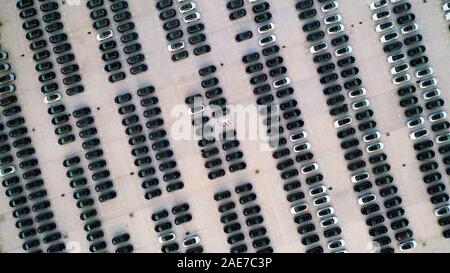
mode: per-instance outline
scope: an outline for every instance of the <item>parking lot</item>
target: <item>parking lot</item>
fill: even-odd
[[[217,67],[216,76],[229,105],[255,105],[255,96],[242,60],[243,56],[261,48],[256,38],[236,43],[235,35],[250,28],[256,34],[251,7],[246,1],[247,16],[231,22],[225,2],[218,6],[216,1],[195,0],[205,28],[206,43],[211,46],[212,52],[196,56],[190,50],[188,59],[172,62],[159,13],[152,1],[134,0],[128,2],[148,70],[133,76],[128,70],[126,79],[113,83],[108,82],[109,73],[105,71],[89,12],[84,0],[81,5],[61,4],[60,10],[80,71],[85,92],[74,96],[63,96],[66,112],[71,113],[80,107],[89,106],[95,119],[95,124],[117,197],[105,203],[96,202],[96,207],[110,252],[115,252],[111,241],[114,236],[128,231],[135,252],[160,252],[159,234],[154,230],[156,223],[150,219],[152,214],[163,209],[169,211],[175,206],[187,201],[192,220],[181,225],[172,224],[178,243],[192,235],[199,235],[204,252],[230,252],[230,247],[217,208],[219,204],[213,197],[215,193],[226,190],[234,191],[235,186],[248,182],[252,184],[273,252],[305,252],[308,248],[302,244],[290,211],[280,174],[270,151],[261,151],[259,140],[241,139],[239,148],[248,167],[234,174],[227,171],[225,176],[217,180],[210,180],[198,144],[192,140],[169,140],[185,188],[171,192],[164,191],[160,197],[146,201],[131,151],[115,99],[118,95],[130,92],[133,96],[132,102],[138,107],[140,99],[136,92],[139,88],[150,85],[154,86],[165,129],[170,135],[171,127],[178,119],[170,113],[175,106],[185,106],[186,97],[202,91],[198,69],[213,64]],[[340,0],[340,11],[369,98],[375,115],[395,182],[417,244],[410,252],[448,252],[450,248],[434,215],[416,157],[396,91],[396,87],[392,84],[386,57],[375,31],[367,1]],[[269,1],[278,44],[295,93],[314,155],[314,160],[318,162],[342,231],[341,237],[346,241],[345,249],[351,252],[374,252],[364,215],[359,212],[358,195],[353,190],[349,172],[340,147],[319,78],[295,6],[295,1],[286,1]],[[84,156],[80,137],[68,145],[59,145],[40,88],[31,51],[14,1],[0,0],[3,7],[0,11],[0,49],[9,52],[9,62],[17,77],[15,94],[20,104],[36,154],[58,227],[68,251],[89,252],[89,246],[76,203],[62,161],[72,155]],[[449,102],[450,96],[445,89],[449,87],[450,43],[449,30],[438,1],[410,0],[433,67],[445,101]],[[0,240],[1,252],[23,252],[23,241],[17,237],[18,232],[8,204],[9,200],[4,194],[0,198]],[[249,252],[256,252],[251,246],[251,239],[245,234]],[[303,176],[299,176],[306,195],[308,187]],[[87,161],[83,159],[82,166],[88,172]],[[240,224],[245,226],[244,217],[239,214]],[[444,184],[448,186],[448,176],[443,175]],[[393,238],[392,246],[399,252],[397,245]],[[161,180],[161,189],[168,184]],[[318,231],[321,226],[315,221]],[[180,246],[179,252],[186,251]],[[324,239],[321,244],[326,248]]]

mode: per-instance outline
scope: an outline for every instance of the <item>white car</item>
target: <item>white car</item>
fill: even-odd
[[[326,13],[336,9],[339,7],[339,3],[335,1],[322,5],[321,9],[322,11],[322,12]]]
[[[444,133],[446,134],[437,135],[435,139],[437,143],[442,144],[440,143],[445,143],[450,141],[450,133]]]
[[[429,90],[424,92],[423,95],[422,95],[425,100],[429,100],[433,98],[438,97],[441,95],[441,90],[436,88],[435,89]]]
[[[387,21],[389,22],[384,22],[376,25],[375,28],[376,32],[381,33],[379,32],[384,32],[393,28],[394,27],[394,23],[391,21]]]
[[[259,45],[261,46],[265,46],[275,42],[276,40],[276,36],[274,35],[269,35],[271,36],[264,37],[260,39],[259,40]]]
[[[340,14],[336,14],[334,15],[330,15],[324,18],[324,23],[327,25],[339,22],[343,21],[342,20],[342,16]]]
[[[428,116],[428,120],[433,123],[440,120],[447,118],[447,113],[444,111],[438,111],[440,112],[433,113]]]
[[[421,89],[425,89],[431,87],[433,87],[437,85],[437,79],[433,78],[430,78],[425,80],[419,81],[419,86]]]
[[[308,205],[305,203],[301,203],[303,204],[300,204],[292,206],[290,210],[292,215],[295,215],[303,211],[306,211],[308,209]]]
[[[420,125],[424,124],[425,121],[423,117],[420,117],[407,121],[407,127],[410,128],[414,128]]]
[[[445,15],[445,19],[448,21],[450,21],[450,12],[447,12]]]
[[[198,20],[202,17],[201,16],[199,12],[195,12],[193,13],[188,14],[184,16],[183,17],[183,21],[186,23],[190,23]]]
[[[363,172],[356,174],[351,177],[351,182],[354,183],[359,183],[359,182],[367,180],[370,177],[368,172]]]
[[[278,88],[283,87],[290,84],[291,82],[290,78],[287,77],[279,80],[277,80],[273,82],[273,86],[274,88]]]
[[[367,143],[370,142],[377,140],[381,137],[381,136],[380,132],[376,131],[369,133],[363,135],[363,141]]]
[[[158,238],[159,243],[164,244],[168,242],[172,241],[176,239],[176,237],[175,233],[171,232],[169,233],[167,233],[160,236]]]
[[[9,63],[2,63],[4,64],[0,64],[0,73],[3,72],[9,71],[11,67]]]
[[[400,244],[399,243],[399,248],[402,252],[403,251],[414,248],[417,246],[417,242],[415,240],[411,240],[409,241],[404,242]]]
[[[257,30],[259,32],[257,33],[263,34],[271,31],[275,29],[275,24],[271,22],[270,23],[259,26]]]
[[[411,140],[416,140],[421,138],[427,136],[429,132],[428,131],[427,129],[419,129],[409,134]]]
[[[373,11],[381,8],[387,6],[388,2],[387,0],[379,0],[375,1],[371,3],[370,4],[370,9]]]
[[[321,205],[329,203],[331,199],[330,196],[326,195],[322,196],[321,196],[314,199],[313,202],[314,206],[321,206]]]
[[[198,106],[194,106],[196,107],[189,108],[189,114],[191,115],[195,115],[201,113],[205,110],[205,106],[204,105],[200,105]]]
[[[358,98],[356,97],[364,96],[366,93],[366,89],[364,88],[357,88],[359,89],[352,90],[348,92],[349,97],[352,98]]]
[[[388,33],[384,35],[383,35],[379,38],[380,42],[384,44],[385,43],[398,39],[399,35],[397,32],[390,32],[392,33]]]
[[[343,24],[336,24],[338,25],[331,26],[327,28],[327,33],[331,35],[339,33],[345,30],[345,28]]]
[[[346,55],[352,52],[352,47],[350,46],[345,46],[340,48],[339,48],[335,50],[335,55],[338,57]]]
[[[335,211],[333,207],[329,206],[329,207],[322,208],[316,211],[318,212],[316,213],[319,218],[321,218],[334,214]]]
[[[384,144],[380,142],[372,144],[371,144],[366,147],[366,149],[367,153],[371,153],[382,150],[384,148]]]
[[[290,135],[289,139],[293,142],[301,140],[306,139],[308,135],[306,131],[301,131],[297,133],[295,133]]]
[[[359,206],[360,204],[361,206],[374,201],[376,200],[376,196],[374,194],[370,193],[367,194],[359,198],[357,202],[358,202]]]
[[[304,174],[309,174],[307,173],[313,172],[317,170],[318,170],[319,166],[317,163],[313,163],[306,165],[301,168],[301,172]]]
[[[372,19],[373,21],[377,21],[385,19],[391,16],[391,13],[390,12],[386,10],[387,11],[382,11],[375,13],[372,15]]]
[[[439,207],[435,209],[434,208],[434,212],[437,217],[440,217],[446,215],[450,213],[450,205],[446,205]]]
[[[419,28],[418,24],[414,23],[413,24],[407,25],[402,27],[401,29],[401,33],[405,35],[406,34],[414,32],[418,30]]]
[[[415,74],[416,78],[420,79],[425,77],[430,76],[434,73],[434,70],[430,67],[424,67],[426,68],[421,68],[417,70],[416,70]]]
[[[328,217],[330,218],[323,219],[320,223],[322,227],[326,227],[334,225],[338,223],[338,221],[337,217]]]
[[[44,97],[44,102],[48,104],[54,103],[60,100],[61,98],[61,94],[59,92],[55,92],[55,93],[48,95]]]
[[[113,37],[113,31],[111,30],[106,30],[108,31],[104,31],[100,33],[98,33],[96,37],[98,41],[104,41]]]
[[[390,72],[392,75],[396,75],[403,72],[407,71],[409,68],[409,64],[405,63],[392,67],[390,70]]]
[[[173,43],[168,46],[168,50],[171,52],[177,51],[184,48],[185,47],[185,43],[183,41],[180,41]]]
[[[444,3],[442,6],[442,11],[447,12],[445,11],[450,11],[450,2],[446,2],[448,3]]]
[[[298,144],[293,147],[294,152],[297,153],[309,150],[311,149],[311,144],[307,142],[306,143]]]
[[[0,89],[0,94],[4,94],[13,92],[17,89],[16,88],[14,84],[9,84],[7,85],[1,86]]]
[[[1,51],[0,49],[0,60],[4,60],[8,58],[8,53],[5,51]]]
[[[317,44],[310,47],[310,52],[311,54],[315,54],[320,52],[326,50],[328,47],[327,43],[323,42],[318,44]]]
[[[355,110],[359,110],[367,107],[370,106],[370,101],[368,99],[365,99],[352,103],[352,108]]]
[[[316,187],[309,190],[309,195],[313,197],[326,192],[327,190],[328,189],[324,186],[322,185],[317,187]]]
[[[179,11],[182,15],[183,14],[190,11],[194,10],[196,8],[196,4],[192,2],[188,2],[190,3],[183,4],[179,7]]]
[[[188,247],[199,244],[200,243],[200,239],[199,236],[195,235],[196,236],[192,236],[184,239],[182,242],[183,247]]]
[[[399,85],[406,82],[410,81],[411,78],[409,74],[404,74],[393,78],[392,82],[396,85]]]
[[[404,53],[397,53],[399,54],[394,54],[387,57],[387,60],[389,64],[398,63],[396,62],[402,61],[406,59],[406,54]]]
[[[0,177],[2,177],[12,174],[16,172],[16,168],[14,166],[10,165],[0,169]]]
[[[352,123],[352,118],[350,117],[346,117],[339,119],[335,121],[334,120],[334,124],[333,122],[335,128],[339,128],[343,127]]]

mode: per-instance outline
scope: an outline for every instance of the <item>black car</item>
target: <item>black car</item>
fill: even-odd
[[[144,55],[142,54],[137,54],[132,56],[128,58],[127,59],[127,63],[131,65],[133,65],[144,61],[145,59]]]
[[[116,235],[118,236],[113,237],[112,242],[113,245],[116,245],[129,241],[130,237],[131,236],[127,233],[123,233],[125,234]]]
[[[114,4],[111,5],[110,8],[113,12],[117,12],[124,9],[128,8],[128,3],[125,1],[115,1]]]
[[[37,14],[37,13],[36,9],[32,8],[28,8],[28,9],[21,10],[19,14],[19,15],[22,19],[26,19],[31,17]]]
[[[229,19],[232,21],[236,20],[245,16],[247,13],[245,9],[239,9],[234,11],[229,14]]]
[[[114,21],[116,22],[120,22],[131,18],[132,17],[130,12],[128,11],[122,11],[124,12],[116,13],[113,17]]]
[[[187,27],[187,31],[189,34],[193,34],[204,30],[205,27],[204,26],[202,23],[196,23],[198,24],[191,25]]]
[[[49,37],[49,41],[54,44],[56,43],[60,43],[65,41],[69,38],[68,37],[65,33],[58,33],[56,34],[55,34]]]
[[[105,193],[99,196],[99,201],[102,202],[103,202],[116,198],[117,194],[115,191],[111,191],[106,193]]]
[[[148,70],[148,66],[145,64],[139,64],[137,65],[136,65],[131,68],[130,67],[130,72],[133,76],[134,75],[144,72]]]
[[[104,28],[110,25],[110,22],[108,18],[104,18],[99,20],[98,20],[93,23],[93,28],[97,30],[102,29],[100,28]]]
[[[71,53],[70,53],[57,57],[57,59],[56,59],[59,64],[64,64],[75,60],[75,56]]]
[[[121,33],[127,32],[134,29],[135,28],[135,24],[132,22],[127,22],[122,24],[121,24],[117,26],[117,30],[120,34]]]
[[[129,43],[129,42],[137,40],[139,36],[136,32],[132,32],[121,36],[120,41],[121,39],[121,42],[125,43]]]
[[[111,83],[116,83],[114,82],[120,81],[126,78],[126,74],[124,72],[120,72],[115,74],[110,75],[108,79]]]

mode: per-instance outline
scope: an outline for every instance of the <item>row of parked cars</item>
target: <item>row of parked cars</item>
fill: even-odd
[[[234,189],[239,198],[239,202],[243,208],[242,213],[244,217],[245,222],[249,230],[249,237],[251,238],[253,247],[256,251],[256,253],[272,253],[273,249],[270,245],[270,240],[267,235],[267,231],[263,224],[264,220],[263,216],[261,214],[261,208],[256,201],[257,197],[253,189],[253,184],[249,183],[238,184]]]
[[[288,193],[287,200],[291,203],[294,220],[299,226],[298,231],[302,238],[301,243],[308,247],[307,252],[323,252],[323,248],[319,244],[320,238],[317,234],[312,215],[309,211],[305,201],[305,194],[300,190],[301,184],[297,178],[300,174],[299,170],[295,167],[296,163],[301,164],[300,172],[306,176],[306,183],[313,189],[323,189],[311,196],[315,209],[330,207],[329,213],[323,216],[334,216],[334,210],[330,205],[331,200],[323,184],[323,176],[318,170],[320,165],[313,161],[314,157],[311,151],[311,146],[307,139],[308,133],[303,129],[304,123],[301,117],[301,112],[294,97],[290,79],[287,75],[287,68],[283,65],[284,60],[279,52],[281,48],[277,45],[275,35],[272,34],[275,26],[271,21],[270,4],[263,1],[256,1],[251,9],[255,14],[254,20],[258,25],[258,32],[263,37],[259,39],[259,43],[263,48],[261,53],[253,52],[244,56],[242,60],[246,67],[246,72],[251,75],[250,82],[255,87],[253,92],[257,97],[256,103],[261,106],[266,106],[266,118],[264,122],[268,127],[267,134],[272,137],[270,144],[275,149],[272,155],[277,162],[277,168],[280,172],[281,177],[285,182],[283,188]],[[325,225],[324,235],[332,241],[342,232],[336,223],[328,225],[329,231]],[[276,102],[279,106],[279,112],[273,107]],[[290,135],[286,136],[284,127]],[[268,69],[268,73],[264,72],[264,68]],[[291,151],[295,156],[291,159]],[[299,211],[295,208],[304,208]],[[271,83],[266,82],[271,78]],[[344,243],[340,246],[344,248]]]
[[[154,94],[155,90],[153,86],[147,86],[136,90],[140,100],[140,106],[144,108],[143,115],[146,121],[145,126],[149,132],[148,137],[151,144],[151,148],[145,144],[147,139],[145,130],[139,121],[139,115],[135,112],[136,108],[132,102],[132,96],[129,92],[116,97],[115,102],[120,106],[118,112],[123,116],[122,125],[126,127],[125,132],[130,138],[129,144],[136,147],[132,149],[131,154],[136,157],[134,165],[140,168],[138,175],[143,179],[142,186],[146,191],[145,198],[149,200],[163,194],[159,186],[159,182],[156,169],[152,165],[152,159],[149,154],[150,150],[153,150],[158,168],[162,178],[167,184],[166,191],[171,192],[184,188],[184,184],[180,179],[182,174],[176,169],[177,164],[174,158],[174,154],[170,147],[170,143],[166,132],[164,128],[164,121],[161,115],[161,109],[158,104],[158,99]]]
[[[90,17],[94,20],[100,20],[100,22],[104,21],[105,28],[98,29],[97,40],[101,42],[100,49],[103,52],[113,49],[118,45],[115,44],[116,40],[112,39],[117,34],[123,46],[122,49],[123,53],[128,56],[126,60],[128,64],[131,68],[129,70],[132,75],[135,75],[147,71],[148,67],[145,62],[145,57],[142,53],[142,47],[139,41],[139,37],[135,29],[135,25],[132,18],[132,15],[128,8],[128,1],[116,1],[109,6],[113,14],[112,18],[114,22],[110,21],[106,8],[101,5],[91,10]],[[119,54],[105,52],[102,57],[104,61],[114,60],[113,61],[105,65],[105,71],[110,72],[122,69],[122,63],[118,60]],[[112,27],[115,21],[116,32]],[[110,77],[110,81],[114,82],[114,77]],[[111,25],[106,22],[112,22]],[[96,26],[94,22],[94,27]]]
[[[228,164],[228,170],[232,173],[246,169],[247,166],[243,159],[243,152],[239,149],[240,143],[238,139],[236,130],[230,125],[224,123],[223,130],[217,135],[220,143],[216,143],[216,139],[213,132],[214,128],[210,126],[211,119],[205,112],[205,106],[204,99],[211,109],[211,114],[213,118],[221,120],[226,119],[229,109],[226,107],[227,101],[223,94],[223,90],[219,85],[219,79],[214,74],[217,69],[215,65],[209,65],[199,69],[199,74],[202,78],[201,85],[204,90],[204,96],[200,93],[194,94],[184,99],[189,108],[188,112],[192,118],[192,125],[196,127],[196,132],[199,137],[203,138],[197,143],[201,149],[202,156],[206,159],[205,166],[208,170],[220,167],[220,169],[211,171],[207,176],[211,179],[216,179],[226,174],[222,167],[222,160],[219,156],[219,150],[216,146],[220,145],[225,154],[225,158]]]
[[[121,61],[121,54],[118,48],[117,40],[114,34],[115,32],[111,28],[111,23],[104,0],[90,0],[86,2],[86,4],[90,11],[90,17],[93,22],[93,27],[97,32],[96,38],[100,44],[99,49],[102,55],[102,59],[105,63],[104,70],[109,74],[108,78],[109,82],[114,83],[126,79],[126,74],[123,70],[123,65]],[[134,23],[130,22],[127,24],[122,25],[124,26],[119,25],[122,32],[131,32],[126,35],[121,36],[121,43],[130,43],[138,40],[138,34],[132,31],[134,28]],[[128,4],[122,1],[117,1],[119,2],[111,4],[110,9],[114,12],[118,12],[127,8]],[[113,17],[117,23],[131,18],[131,14],[127,11],[123,11]],[[135,60],[133,58],[130,65],[134,64]],[[131,50],[132,52],[135,48],[134,46]]]
[[[214,194],[213,199],[219,203],[218,210],[221,216],[220,219],[221,223],[224,225],[223,230],[227,237],[227,242],[230,246],[230,253],[244,253],[248,251],[248,247],[245,241],[245,235],[242,231],[242,227],[239,221],[238,211],[236,207],[236,203],[231,199],[232,193],[228,190],[224,190]],[[257,232],[262,234],[262,229],[261,232]],[[252,235],[249,236],[253,239]],[[264,233],[265,235],[265,228]]]
[[[14,92],[16,88],[13,82],[16,78],[15,74],[14,73],[9,70],[11,70],[11,66],[7,61],[9,57],[8,53],[6,51],[0,50],[0,95],[3,95]]]
[[[244,1],[246,0],[228,0],[226,3],[226,7],[228,11],[229,9],[229,19],[232,21],[234,21],[238,19],[243,18],[247,15],[247,12],[245,8]]]
[[[176,62],[187,58],[189,55],[187,48],[188,46],[185,41],[183,29],[183,24],[186,24],[186,31],[188,35],[187,40],[190,46],[194,47],[193,51],[194,55],[198,56],[210,52],[211,48],[206,42],[206,36],[204,33],[205,26],[201,21],[201,14],[198,12],[196,3],[192,1],[177,1],[176,5],[173,0],[160,0],[156,2],[156,7],[159,12],[159,17],[163,24],[163,29],[167,32],[166,37],[168,43],[168,51],[172,54],[171,58],[173,62]],[[178,19],[181,17],[182,20]]]
[[[51,47],[51,49],[56,56],[56,61],[60,67],[60,74],[62,78],[62,82],[66,88],[66,94],[72,96],[84,92],[84,87],[81,83],[81,77],[79,73],[79,66],[76,61],[75,55],[71,52],[72,48],[69,37],[65,32],[63,23],[61,21],[62,16],[59,10],[59,3],[52,1],[39,4],[39,8],[35,8],[33,4],[24,8],[20,8],[19,15],[24,22],[21,27],[27,32],[26,37],[30,42],[30,49],[36,53],[32,57],[37,63],[35,68],[40,74],[39,81],[45,84],[41,91],[46,95],[58,90],[56,75],[55,71],[57,65],[52,62],[51,57],[51,53],[47,48]],[[47,35],[47,37],[44,36],[44,30]],[[18,2],[17,6],[20,6]]]
[[[151,215],[151,219],[156,223],[155,227],[155,231],[159,234],[158,241],[162,245],[161,250],[163,253],[178,252],[180,249],[179,245],[177,242],[177,237],[176,233],[173,229],[172,223],[169,218],[170,213],[166,209],[162,209],[157,211]],[[188,222],[193,218],[189,212],[189,203],[182,203],[174,206],[170,211],[174,218],[174,224],[179,225]],[[192,235],[187,232],[187,236],[181,241],[182,246],[186,253],[202,253],[203,249],[199,235]]]
[[[20,10],[19,15],[24,22],[22,26],[26,33],[27,40],[30,41],[30,49],[34,52],[33,59],[36,64],[35,69],[39,74],[38,80],[42,84],[41,91],[44,95],[44,102],[49,105],[48,112],[52,117],[52,123],[55,127],[55,134],[57,135],[59,144],[64,145],[75,141],[75,136],[72,132],[72,128],[69,123],[69,115],[66,114],[64,104],[61,103],[62,95],[59,91],[61,83],[59,79],[58,74],[62,77],[62,84],[66,87],[66,94],[72,96],[84,92],[84,87],[81,83],[81,77],[78,72],[79,67],[75,60],[75,56],[71,51],[72,47],[64,30],[64,26],[60,21],[61,15],[58,11],[59,7],[58,3],[53,1],[40,4],[39,8],[35,8],[33,1],[24,0],[17,2],[17,6]],[[56,64],[53,63],[51,50],[56,56],[56,62],[60,67],[60,73],[56,73]],[[47,37],[43,34],[45,30]],[[48,49],[52,46],[52,50]]]
[[[99,194],[98,199],[102,203],[116,198],[117,194],[114,189],[114,185],[110,178],[111,174],[107,166],[107,162],[104,158],[104,153],[102,149],[100,140],[97,134],[98,132],[94,123],[95,121],[92,115],[90,107],[82,107],[73,111],[72,115],[76,120],[76,125],[79,130],[79,136],[82,140],[82,148],[86,151],[85,156],[89,163],[88,166],[89,171],[92,172],[91,178],[96,184],[96,190]],[[68,178],[73,178],[81,176],[84,174],[83,168],[79,167],[67,171]]]
[[[375,29],[380,35],[380,40],[384,47],[384,51],[388,54],[387,61],[391,66],[391,73],[394,78],[394,84],[396,77],[407,77],[405,81],[399,84],[397,91],[400,98],[400,106],[405,108],[406,125],[410,131],[410,137],[414,144],[414,148],[417,153],[416,157],[420,162],[419,170],[424,174],[423,180],[427,185],[427,192],[430,196],[430,200],[435,208],[435,215],[439,217],[438,224],[446,227],[445,221],[440,218],[448,214],[448,204],[449,196],[445,184],[440,181],[442,175],[438,168],[439,164],[435,160],[436,150],[444,156],[443,161],[444,165],[450,165],[450,157],[445,155],[450,152],[449,142],[450,136],[448,130],[450,124],[447,120],[447,114],[444,108],[444,102],[440,90],[437,86],[437,81],[433,76],[433,69],[429,64],[429,59],[425,54],[426,48],[423,44],[423,39],[419,32],[419,26],[415,21],[415,14],[410,12],[411,4],[407,1],[389,4],[387,0],[379,0],[371,3],[370,7],[373,12],[372,17],[376,23]],[[413,77],[418,81],[414,84],[409,73],[413,69]],[[443,236],[448,238],[450,230],[443,231]],[[416,94],[417,90],[421,90],[421,94]],[[450,173],[448,167],[445,172]],[[435,142],[437,147],[433,148]]]
[[[205,167],[208,171],[208,179],[213,180],[225,176],[225,170],[223,167],[223,162],[220,156],[219,144],[215,135],[214,126],[211,126],[211,117],[205,112],[206,108],[203,101],[204,99],[202,93],[196,93],[185,98],[185,102],[189,109],[188,113],[192,118],[192,124],[195,129],[195,133],[197,137],[202,138],[198,141],[198,145],[201,149],[202,157],[206,160]],[[218,87],[219,80],[215,77],[210,77],[200,83],[202,87],[209,90],[205,91],[205,96],[209,101],[209,105],[212,109],[212,117],[217,118],[227,115],[226,100],[223,96],[223,92],[222,88]],[[226,141],[228,133],[222,132],[226,134],[219,135],[219,139],[227,142],[222,144],[222,149],[226,152],[227,150],[236,149],[240,143],[236,140]],[[216,68],[213,64],[199,69],[199,76],[206,77],[216,72]],[[239,160],[243,157],[242,152],[236,151],[228,154],[226,158],[227,162]],[[233,129],[231,133],[234,137],[236,132]]]
[[[115,254],[116,253],[131,253],[134,251],[134,247],[133,246],[130,242],[130,238],[131,238],[129,233],[125,232],[126,233],[121,233],[113,237],[112,242],[112,244],[116,246]]]
[[[142,124],[139,121],[136,110],[136,106],[131,101],[132,95],[128,93],[126,94],[120,95],[115,98],[115,102],[119,105],[118,113],[124,117],[122,123],[128,136],[130,131],[136,131],[132,128],[143,128]],[[152,165],[152,158],[148,155],[150,150],[147,145],[145,145],[147,138],[146,134],[142,133],[142,134],[130,136],[128,143],[132,147],[131,153],[135,158],[134,165],[140,169],[139,172],[142,176],[144,170]],[[159,179],[156,177],[147,177],[143,176],[141,186],[145,191],[144,197],[149,200],[159,196],[162,194],[159,183]],[[160,113],[161,109],[159,107],[155,107],[150,111],[153,113]],[[131,119],[132,124],[129,124]]]
[[[181,174],[177,167],[177,163],[174,157],[174,153],[170,145],[169,137],[166,132],[164,125],[164,122],[159,105],[158,97],[154,95],[154,89],[153,85],[139,89],[137,92],[140,98],[140,106],[144,109],[143,114],[149,138],[152,144],[151,148],[155,154],[155,157],[158,163],[158,169],[162,176],[163,181],[167,183],[166,191],[169,192],[180,190],[184,188],[184,184],[181,180]]]
[[[214,134],[214,127],[207,125],[210,121],[210,117],[204,112],[205,108],[202,102],[203,97],[200,93],[189,96],[185,99],[185,103],[188,105],[190,114],[192,114],[192,125],[194,126],[196,137],[201,138],[197,143],[201,150],[201,154],[205,161],[205,167],[208,171],[208,177],[211,181],[219,178],[225,176],[225,170],[223,167],[223,161],[220,155],[219,145],[216,141],[216,137]],[[234,153],[226,160],[233,160],[242,158],[244,154]]]
[[[16,220],[15,225],[19,232],[19,238],[25,241],[22,246],[24,251],[35,252],[43,252],[40,248],[41,242],[47,246],[46,252],[60,252],[65,249],[65,245],[61,240],[62,236],[53,220],[54,216],[45,186],[42,178],[38,160],[34,157],[35,152],[25,124],[25,120],[21,114],[21,108],[15,95],[5,94],[1,94],[1,113],[5,122],[0,124],[0,177],[2,181],[2,185],[5,189],[5,195],[10,198],[9,206],[12,208],[12,215]],[[0,51],[0,57],[5,62],[8,58],[8,53],[5,51]],[[12,69],[8,63],[8,72]],[[14,161],[18,162],[18,170],[14,162]],[[4,95],[8,96],[9,100],[5,100]],[[13,81],[7,84],[14,86]],[[12,142],[10,146],[10,138]]]
[[[358,76],[359,68],[355,65],[356,59],[351,54],[353,49],[348,43],[349,38],[342,23],[342,17],[337,11],[340,4],[336,1],[319,1],[320,8],[315,9],[313,1],[299,1],[295,7],[300,11],[299,18],[304,22],[302,30],[307,34],[306,38],[312,45],[309,50],[313,56],[313,61],[318,64],[317,72],[320,76],[320,82],[324,87],[323,92],[327,97],[327,104],[330,108],[329,114],[335,118],[334,126],[338,131],[337,135],[341,142],[341,148],[345,151],[344,158],[348,161],[347,168],[351,173],[350,181],[352,182],[354,191],[358,194],[358,203],[361,207],[361,212],[366,218],[366,223],[369,227],[369,233],[382,252],[392,252],[393,248],[389,246],[391,242],[385,222],[385,218],[381,213],[381,209],[376,196],[381,196],[385,208],[395,211],[403,210],[400,206],[402,200],[397,194],[397,188],[393,183],[393,178],[389,173],[391,167],[387,162],[387,156],[383,151],[384,145],[380,140],[381,134],[376,128],[377,124],[373,117],[374,113],[366,96],[366,89],[362,86],[363,82]],[[400,218],[405,213],[401,213],[395,221],[391,223],[391,227],[397,227],[396,223],[401,223],[400,228],[407,226],[409,222],[404,218]],[[371,178],[378,187],[379,195],[373,193]],[[360,142],[355,126],[361,134],[362,142],[366,149],[360,149]],[[318,9],[323,15],[322,20],[318,19]],[[368,156],[369,166],[363,158],[364,154]],[[343,81],[343,85],[337,82],[340,77]],[[371,173],[366,169],[372,164]],[[326,29],[322,31],[322,23]],[[356,124],[352,125],[355,118]],[[332,48],[328,49],[330,43]]]
[[[450,21],[450,1],[448,0],[442,0],[442,4],[441,8],[444,13],[444,18],[445,16],[446,21]],[[448,29],[450,30],[450,25],[449,23]]]
[[[89,183],[84,174],[84,170],[81,164],[81,160],[79,156],[72,156],[65,159],[62,164],[67,170],[66,175],[70,180],[69,185],[73,190],[73,197],[76,201],[76,205],[81,211],[80,216],[80,220],[84,222],[84,230],[86,233],[86,240],[90,242],[89,251],[94,253],[96,252],[105,251],[107,247],[107,243],[104,239],[104,232],[101,227],[102,227],[101,220],[97,217],[99,216],[96,208],[94,198],[92,198],[92,192]],[[101,192],[101,185],[95,187],[96,192]]]

